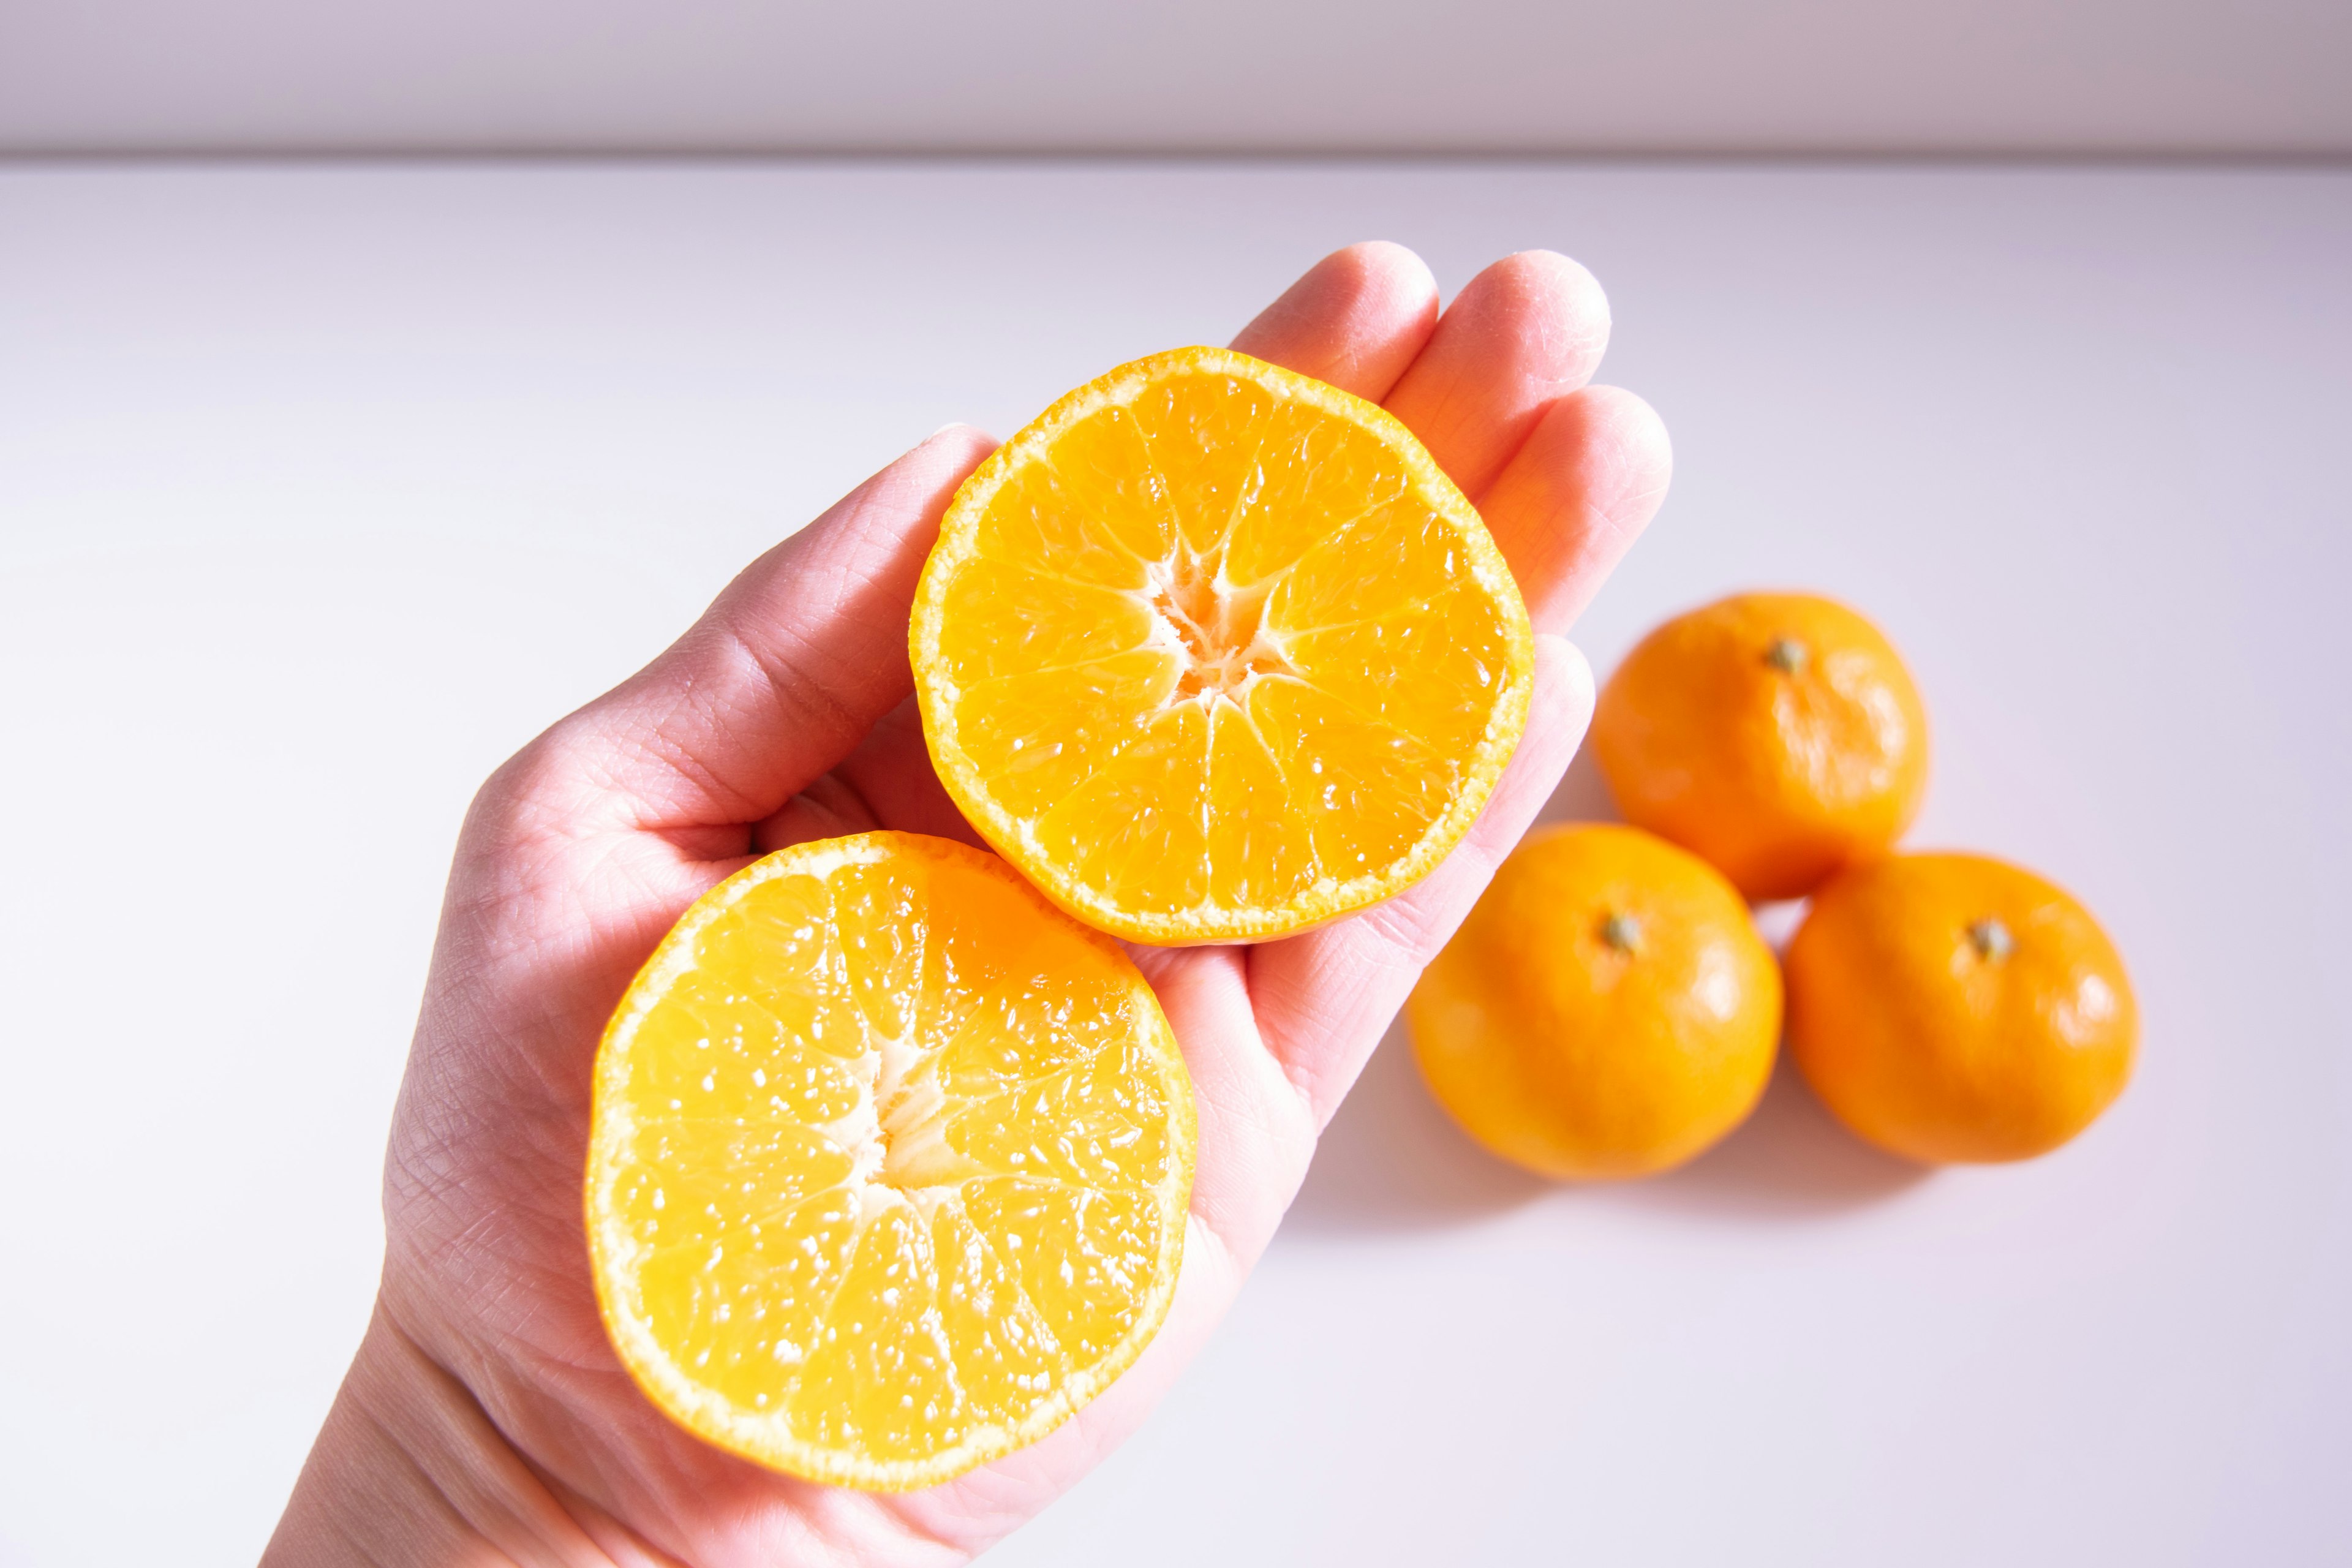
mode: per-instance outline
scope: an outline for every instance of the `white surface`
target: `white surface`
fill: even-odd
[[[2352,153],[2352,8],[2339,0],[1200,0],[1176,6],[1071,0],[869,0],[861,4],[520,0],[11,0],[0,8],[0,149],[695,150],[2051,151]]]
[[[0,658],[10,699],[0,877],[0,1189],[12,1199],[0,1310],[0,1563],[231,1565],[257,1553],[364,1319],[377,1255],[376,1170],[452,836],[472,784],[512,746],[656,650],[740,563],[898,449],[958,416],[1006,431],[1066,385],[1134,353],[1224,334],[1324,249],[1376,234],[1419,246],[1450,290],[1494,254],[1540,244],[1581,256],[1612,289],[1619,333],[1605,374],[1650,395],[1675,432],[1681,471],[1665,511],[1580,629],[1601,669],[1663,614],[1747,584],[1819,586],[1872,611],[1916,662],[1936,717],[1937,777],[1918,842],[1992,848],[2055,875],[2105,917],[2132,963],[2148,1026],[2138,1083],[2078,1144],[2031,1166],[1916,1176],[1857,1147],[1784,1082],[1748,1129],[1685,1173],[1627,1189],[1540,1191],[1483,1160],[1439,1123],[1396,1050],[1376,1058],[1230,1326],[1139,1439],[995,1559],[1058,1563],[2314,1563],[2352,1556],[2352,1100],[2347,1004],[2346,432],[2352,421],[2352,176],[2327,174],[1491,169],[737,168],[0,172]]]

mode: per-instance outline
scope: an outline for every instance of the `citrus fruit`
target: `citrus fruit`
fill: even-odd
[[[1916,815],[1927,783],[1927,741],[1925,706],[1898,654],[1878,630],[1856,613],[1823,597],[1796,594],[1745,594],[1674,618],[1649,634],[1628,656],[1601,693],[1591,730],[1596,759],[1625,818],[1703,855],[1753,900],[1789,898],[1807,893],[1844,864],[1893,845]]]
[[[1250,940],[1297,931],[1395,893],[1434,867],[1472,822],[1521,734],[1532,686],[1532,638],[1518,592],[1478,515],[1402,423],[1368,402],[1234,352],[1192,347],[1130,363],[1067,395],[983,462],[950,504],[915,602],[909,644],[925,732],[937,772],[970,822],[1055,903],[1100,929],[1156,944]]]
[[[1044,1435],[1129,1364],[1162,1321],[1179,1272],[1195,1130],[1186,1069],[1152,994],[1118,945],[1054,910],[992,856],[944,839],[873,832],[804,845],[758,860],[693,904],[642,970],[614,1015],[596,1058],[586,1204],[595,1289],[611,1338],[638,1384],[669,1415],[709,1442],[811,1479],[888,1490],[932,1485]]]
[[[1637,828],[1585,823],[1538,830],[1507,858],[1457,934],[1425,972],[1406,1005],[1413,1052],[1436,1099],[1477,1141],[1505,1158],[1550,1177],[1613,1178],[1650,1174],[1689,1160],[1738,1125],[1760,1096],[1774,1059],[1781,1013],[1780,974],[1737,892],[1719,874],[1692,855]]]
[[[1846,871],[1820,891],[1786,953],[1790,1052],[1817,1094],[1858,1135],[1891,1152],[1926,1163],[2010,1161],[2035,1156],[2063,1144],[2088,1126],[2121,1091],[2131,1071],[2138,1032],[2136,1004],[2117,952],[2085,909],[2040,876],[1990,858],[1957,853],[1897,855]]]

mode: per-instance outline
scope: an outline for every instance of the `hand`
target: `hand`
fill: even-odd
[[[678,642],[623,686],[554,726],[496,773],[475,801],[461,837],[386,1163],[387,1255],[375,1316],[265,1560],[266,1563],[931,1563],[961,1562],[1045,1507],[1139,1424],[1226,1310],[1302,1181],[1318,1136],[1413,983],[1554,788],[1582,734],[1592,700],[1589,669],[1560,636],[1657,506],[1670,465],[1663,426],[1636,397],[1588,384],[1608,336],[1607,305],[1588,273],[1548,252],[1507,258],[1475,279],[1441,319],[1428,269],[1401,247],[1363,244],[1319,263],[1243,332],[1234,347],[1381,402],[1415,431],[1482,512],[1516,573],[1538,632],[1536,695],[1523,742],[1479,821],[1447,862],[1405,896],[1309,934],[1247,947],[1134,951],[1182,1045],[1196,1088],[1201,1143],[1182,1278],[1170,1319],[1142,1358],[1111,1390],[1041,1443],[943,1487],[894,1497],[828,1488],[761,1470],[676,1428],[633,1386],[606,1342],[593,1297],[581,1215],[591,1063],[603,1025],[644,957],[693,900],[758,854],[812,838],[886,826],[975,840],[930,772],[912,700],[905,632],[914,585],[946,502],[992,443],[962,426],[938,433],[745,571]]]

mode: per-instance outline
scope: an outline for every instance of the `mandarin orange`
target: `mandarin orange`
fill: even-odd
[[[1649,635],[1629,654],[1600,695],[1591,732],[1596,758],[1625,819],[1694,850],[1721,869],[1749,900],[1785,899],[1806,893],[1847,863],[1891,847],[1917,814],[1928,772],[1925,704],[1900,658],[1880,631],[1856,613],[1826,598],[1801,594],[1743,594],[1675,617]]]
[[[1406,1007],[1414,1054],[1436,1099],[1480,1143],[1507,1159],[1553,1178],[1621,1178],[1650,1174],[1690,1160],[1742,1121],[1763,1090],[1776,1051],[1782,1004],[1780,973],[1734,888],[1697,858],[1638,828],[1587,823],[1538,830],[1508,858],[1467,921],[1422,977]]]
[[[1398,892],[1434,867],[1474,820],[1523,730],[1532,687],[1532,634],[1512,576],[1475,511],[1403,425],[1370,403],[1237,353],[1192,347],[1123,365],[1063,398],[980,466],[949,507],[915,602],[909,646],[927,742],[940,777],[971,825],[1055,903],[1093,926],[1157,944],[1254,940],[1300,930]]]
[[[1786,953],[1790,1052],[1813,1089],[1840,1120],[1870,1142],[1920,1162],[1999,1162],[2033,1157],[2068,1142],[2097,1117],[2123,1089],[2134,1064],[2138,1026],[2135,999],[2116,948],[2082,904],[2037,875],[1984,856],[1923,852],[1895,856],[1849,869],[1822,889]]]
[[[1194,1147],[1193,1104],[1182,1058],[1150,990],[1118,943],[1056,911],[993,856],[943,839],[874,832],[804,845],[758,860],[697,901],[657,948],[615,1012],[596,1058],[585,1205],[594,1286],[610,1335],[629,1372],[656,1404],[695,1434],[754,1461],[813,1479],[883,1490],[930,1486],[1039,1437],[1108,1384],[1150,1341],[1169,1308],[1182,1256]]]

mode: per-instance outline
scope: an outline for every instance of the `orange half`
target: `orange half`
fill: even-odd
[[[1055,910],[993,856],[943,839],[876,832],[796,847],[757,861],[697,901],[658,947],[614,1013],[596,1059],[585,1205],[594,1286],[609,1335],[639,1387],[689,1431],[746,1458],[812,1479],[884,1490],[935,1485],[1046,1434],[1129,1366],[1165,1318],[1181,1265],[1195,1144],[1191,1088],[1178,1047],[1149,987],[1119,945]]]
[[[1099,929],[1155,944],[1256,940],[1298,931],[1397,893],[1434,868],[1475,819],[1523,731],[1534,678],[1531,628],[1510,572],[1475,510],[1403,425],[1377,406],[1317,381],[1229,351],[1189,347],[1129,363],[1066,395],[989,458],[954,497],[916,595],[909,645],[926,736],[938,773],[971,823],[1055,903]]]

